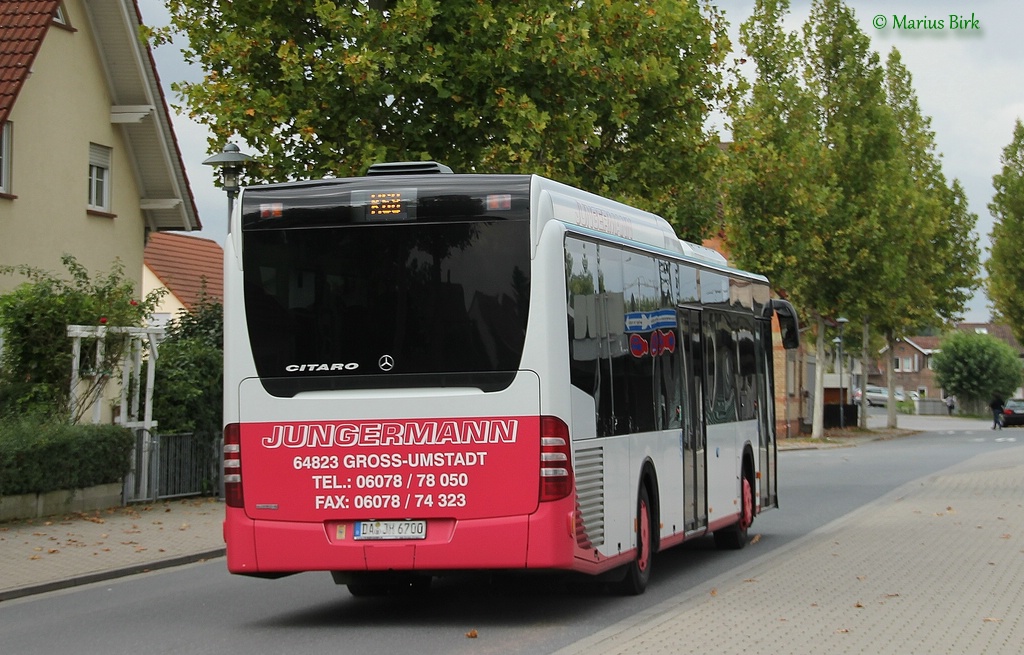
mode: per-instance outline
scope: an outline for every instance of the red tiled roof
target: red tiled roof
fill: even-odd
[[[207,296],[219,302],[223,300],[223,251],[220,245],[213,241],[197,237],[164,232],[150,233],[144,253],[144,262],[168,289],[191,311],[198,302],[203,283],[205,277]]]
[[[6,121],[22,86],[31,71],[31,66],[61,1],[59,0],[0,0],[0,123]]]
[[[940,336],[914,336],[903,339],[907,342],[915,346],[924,354],[929,354],[929,351],[937,350],[942,339]]]

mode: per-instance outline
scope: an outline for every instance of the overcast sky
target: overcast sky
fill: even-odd
[[[978,217],[977,232],[983,251],[987,250],[993,220],[986,208],[993,194],[992,177],[999,172],[1001,151],[1010,142],[1015,121],[1024,114],[1024,59],[1020,42],[1024,33],[1024,3],[1008,0],[886,0],[846,0],[883,61],[892,47],[897,48],[912,75],[922,112],[931,118],[946,177],[960,180],[968,196],[970,208]],[[198,235],[223,243],[226,231],[227,199],[215,184],[212,169],[201,164],[208,156],[205,128],[180,115],[174,117],[174,126],[204,228]],[[197,78],[199,72],[185,65],[178,44],[157,48],[154,53],[169,104],[182,104],[169,87],[172,82]],[[738,47],[738,25],[749,16],[753,2],[724,0],[718,3],[732,24],[734,47]],[[139,0],[144,21],[153,26],[167,23],[163,0]],[[967,321],[987,321],[987,300],[980,292],[965,312]],[[811,0],[793,0],[790,29],[800,29],[808,14]],[[911,21],[930,21],[931,29],[908,29]],[[955,30],[950,16],[955,16],[959,28]]]

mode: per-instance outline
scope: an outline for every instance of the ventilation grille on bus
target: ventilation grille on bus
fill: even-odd
[[[380,163],[372,165],[366,173],[367,176],[396,175],[433,174],[443,173],[452,174],[452,168],[434,161],[421,161],[419,162],[398,162]]]
[[[574,471],[576,476],[577,496],[583,526],[578,526],[578,533],[580,529],[584,534],[578,534],[577,539],[584,537],[592,547],[597,548],[605,544],[605,505],[604,501],[605,479],[603,447],[576,450]]]

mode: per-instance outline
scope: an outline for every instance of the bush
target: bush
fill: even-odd
[[[1004,399],[1011,396],[1024,379],[1020,360],[1014,350],[1006,343],[990,335],[964,332],[954,332],[944,338],[940,344],[940,351],[933,357],[932,364],[938,384],[948,393],[954,394],[963,407],[985,407],[995,394]]]
[[[136,299],[133,284],[125,275],[123,263],[115,261],[107,274],[91,279],[88,271],[71,255],[63,255],[62,260],[70,279],[63,279],[50,272],[26,266],[0,266],[0,274],[21,275],[28,280],[13,291],[0,297],[0,328],[4,333],[4,347],[0,361],[0,415],[23,416],[28,413],[69,416],[72,363],[72,342],[66,333],[69,325],[136,327],[143,326],[164,292],[154,291],[141,300]],[[125,337],[111,334],[105,340],[105,357],[78,408],[84,413],[99,396],[106,377],[113,376],[128,343]],[[83,342],[83,352],[94,353],[95,339]],[[95,366],[94,357],[83,355],[85,366]],[[71,422],[77,421],[82,416],[71,416]]]
[[[160,342],[155,373],[153,404],[153,415],[159,422],[160,434],[191,433],[210,459],[209,476],[203,481],[206,491],[215,493],[219,486],[218,448],[223,425],[223,309],[221,304],[210,299],[204,289],[197,304],[188,312],[183,310],[168,324],[165,338]]]
[[[210,299],[204,292],[191,312],[182,311],[168,324],[165,338],[161,341],[155,374],[153,416],[159,421],[160,433],[191,432],[219,437],[222,428],[223,368],[223,308],[221,304]]]
[[[0,496],[83,488],[102,484],[121,483],[130,469],[130,458],[135,439],[131,430],[113,425],[70,425],[54,421],[40,422],[23,420],[0,422]]]

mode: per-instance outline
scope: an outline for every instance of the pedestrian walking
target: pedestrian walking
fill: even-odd
[[[956,398],[952,395],[948,395],[945,399],[945,403],[947,407],[949,417],[952,416],[955,408],[956,402]]]
[[[1002,418],[1004,407],[1004,402],[999,394],[995,394],[989,405],[993,414],[993,423],[992,430],[1002,429]]]

